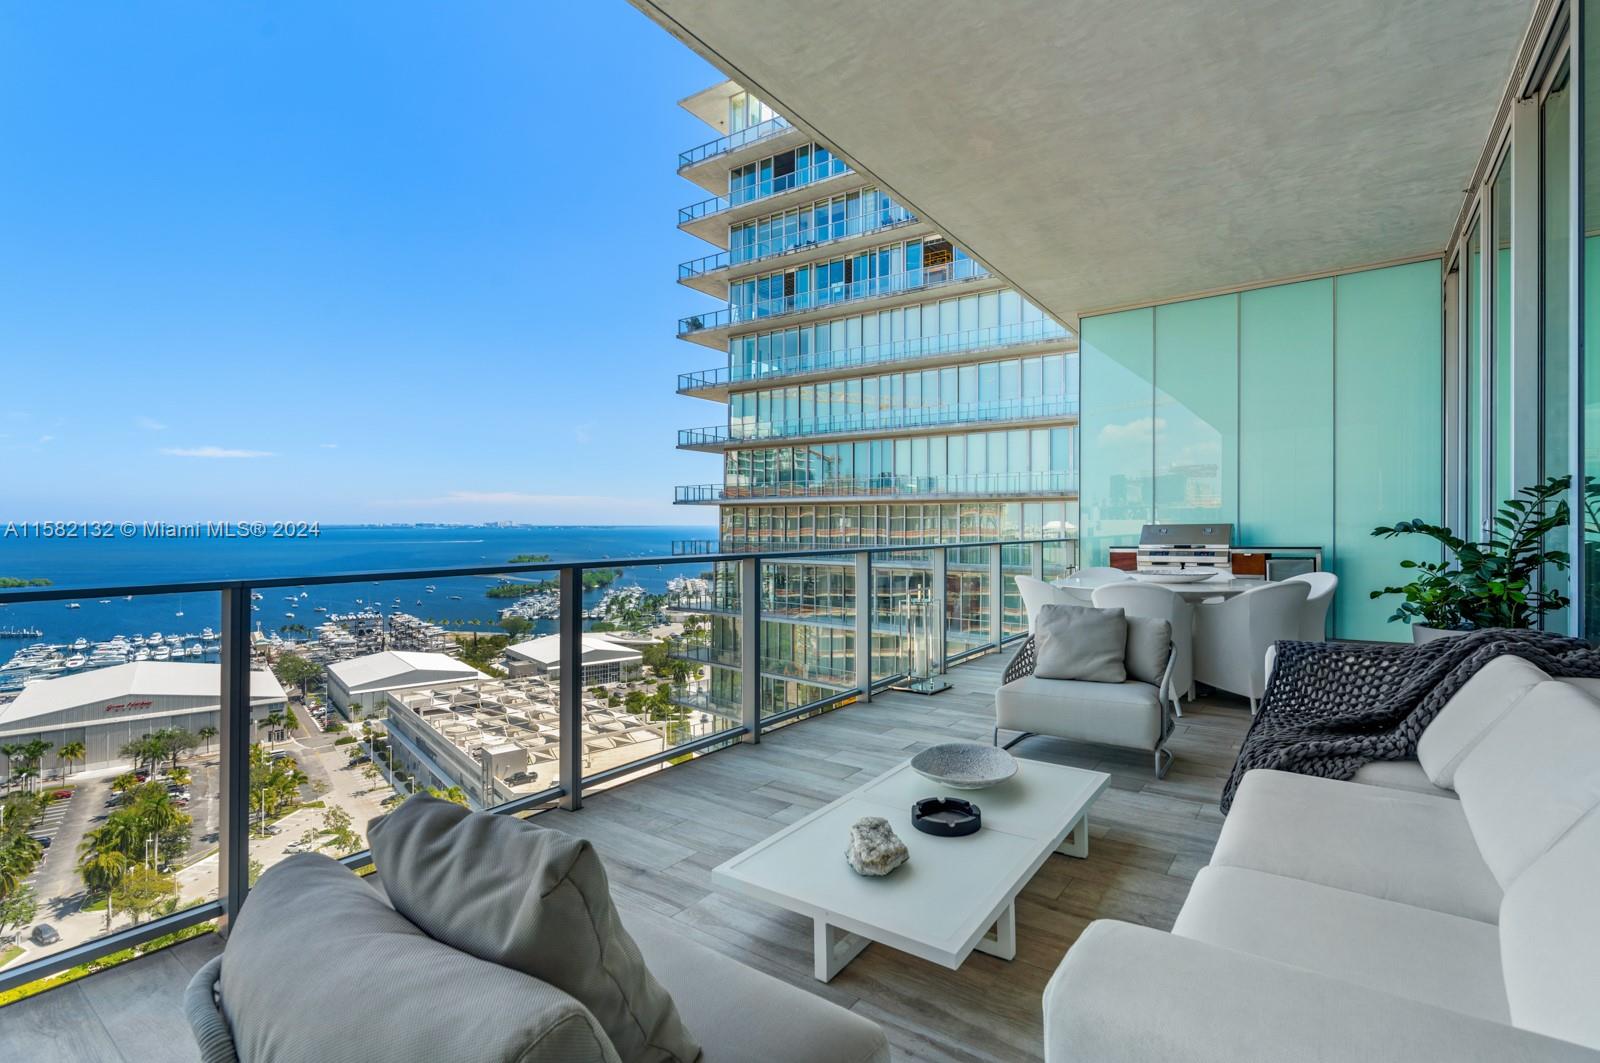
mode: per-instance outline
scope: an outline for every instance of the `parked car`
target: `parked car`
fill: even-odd
[[[30,938],[35,945],[42,946],[48,946],[60,942],[60,935],[53,927],[47,924],[38,924],[31,933]]]
[[[32,835],[32,839],[38,843],[45,849],[50,849],[53,840],[51,835]]]
[[[74,793],[74,789],[59,789],[50,794],[51,800],[63,800],[70,799]]]
[[[289,844],[286,848],[286,852],[290,854],[295,854],[315,851],[315,846],[305,841],[297,841]]]

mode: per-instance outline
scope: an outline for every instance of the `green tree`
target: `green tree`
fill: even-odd
[[[426,792],[429,796],[454,803],[464,807],[469,807],[468,799],[461,787],[453,785],[445,789],[441,789],[433,787],[427,787]]]
[[[281,682],[299,687],[303,699],[309,695],[310,683],[321,681],[323,674],[323,667],[297,654],[287,653],[279,658],[275,667],[275,672]]]
[[[514,642],[519,640],[534,628],[533,622],[525,617],[513,615],[508,615],[501,618],[499,625],[506,633],[510,640]]]
[[[128,870],[111,889],[109,900],[117,908],[131,915],[136,926],[142,917],[159,909],[168,899],[175,898],[178,892],[178,887],[173,877],[148,867],[137,866]]]
[[[38,906],[34,890],[28,886],[23,886],[7,894],[0,896],[0,941],[9,936],[7,930],[19,930],[33,922],[37,914]]]
[[[73,762],[82,763],[86,758],[86,748],[84,743],[79,741],[64,743],[57,751],[58,762],[66,766],[63,772],[63,777],[70,773],[70,767]]]
[[[14,742],[0,745],[0,755],[6,759],[7,775],[6,783],[8,790],[15,781],[15,774],[13,770],[13,764],[21,755],[23,748],[23,744]]]
[[[209,749],[210,743],[219,733],[217,728],[209,725],[203,727],[198,730],[197,735],[205,744],[205,752],[209,754]]]

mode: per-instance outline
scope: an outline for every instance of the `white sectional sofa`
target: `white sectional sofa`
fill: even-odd
[[[1068,953],[1044,992],[1046,1060],[1069,1061],[1417,1061],[1600,1061],[1600,700],[1600,680],[1554,680],[1522,659],[1505,657],[1486,667],[1450,701],[1420,739],[1417,761],[1367,766],[1350,783],[1271,771],[1251,771],[1243,780],[1210,862],[1198,875],[1171,933],[1104,919],[1091,925]]]

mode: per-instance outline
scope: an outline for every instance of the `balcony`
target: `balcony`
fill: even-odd
[[[729,249],[729,227],[771,213],[809,204],[815,197],[830,195],[867,184],[867,178],[857,173],[841,160],[830,158],[798,168],[789,173],[741,186],[680,208],[677,219],[678,229],[720,248]]]
[[[679,283],[722,300],[728,299],[730,281],[762,271],[768,264],[798,258],[852,253],[874,243],[879,235],[891,232],[903,233],[903,238],[934,231],[931,225],[913,216],[901,216],[885,222],[877,212],[870,218],[856,217],[808,231],[802,238],[797,229],[780,239],[761,241],[733,250],[728,250],[680,264],[678,271]]]
[[[874,417],[855,416],[813,421],[801,424],[767,423],[734,428],[726,425],[680,430],[677,445],[679,449],[713,452],[774,441],[828,438],[864,438],[890,433],[899,434],[923,432],[972,424],[995,426],[1043,421],[1075,423],[1078,412],[1078,401],[1064,398],[999,400],[950,406],[886,410]]]
[[[803,939],[792,915],[743,898],[712,883],[704,870],[929,745],[954,740],[986,740],[993,721],[991,699],[1007,657],[990,653],[947,672],[954,689],[933,699],[892,691],[766,734],[760,744],[739,744],[587,798],[580,812],[549,808],[536,821],[591,838],[613,880],[630,886],[616,895],[624,921],[663,924],[712,942],[734,957],[800,985],[810,984],[809,927]],[[882,946],[870,947],[829,990],[879,1018],[900,1055],[1038,1060],[1042,1053],[1041,990],[1065,952],[1092,918],[1117,918],[1165,929],[1174,921],[1197,868],[1206,863],[1222,824],[1215,805],[1250,718],[1234,701],[1205,699],[1187,706],[1171,742],[1183,771],[1158,784],[1138,754],[1036,738],[1022,755],[1109,772],[1114,785],[1095,806],[1094,856],[1090,862],[1051,861],[1024,891],[1018,912],[1029,924],[1013,962],[975,953],[956,973]],[[192,972],[221,950],[216,934],[207,934],[0,1010],[0,1040],[8,1058],[43,1063],[125,1058],[157,1063],[198,1059],[183,1011],[183,990]],[[649,833],[641,831],[641,808],[651,809]]]
[[[820,289],[759,301],[749,305],[734,305],[679,319],[677,337],[721,349],[736,331],[749,331],[759,322],[785,326],[837,314],[840,307],[869,302],[881,302],[892,305],[916,300],[924,292],[954,285],[989,281],[993,287],[1000,283],[988,270],[975,260],[962,259],[943,265],[829,285]]]
[[[810,141],[810,135],[794,126],[781,115],[703,143],[679,153],[677,174],[713,192],[726,185],[727,170],[745,163]]]
[[[675,504],[720,504],[754,503],[786,499],[809,499],[841,502],[862,499],[903,499],[925,501],[979,497],[1076,497],[1077,475],[1067,472],[930,476],[886,476],[862,478],[842,478],[804,483],[784,483],[743,486],[722,484],[686,485],[675,487]]]
[[[910,368],[931,368],[991,351],[1018,351],[1075,349],[1077,341],[1069,329],[1047,319],[816,353],[748,365],[724,366],[678,376],[678,393],[726,403],[733,388],[754,383],[779,380],[798,382],[829,378],[886,365]]]

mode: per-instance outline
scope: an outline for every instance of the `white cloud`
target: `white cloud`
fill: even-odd
[[[241,459],[269,457],[274,456],[272,452],[224,448],[212,445],[198,447],[184,448],[163,448],[162,453],[170,456],[213,459]]]
[[[1166,427],[1164,419],[1147,417],[1137,419],[1125,424],[1108,424],[1102,428],[1098,435],[1098,443],[1109,445],[1131,441],[1136,442],[1148,440],[1152,431],[1160,434]]]
[[[590,426],[586,425],[580,425],[575,429],[574,434],[575,441],[582,446],[591,443],[592,437]]]
[[[148,416],[141,416],[136,419],[136,425],[140,428],[149,431],[162,431],[166,429],[166,425]]]
[[[338,449],[338,443],[323,443],[319,445],[321,449]]]
[[[41,445],[51,443],[56,437],[50,434],[40,435],[37,442]]]

